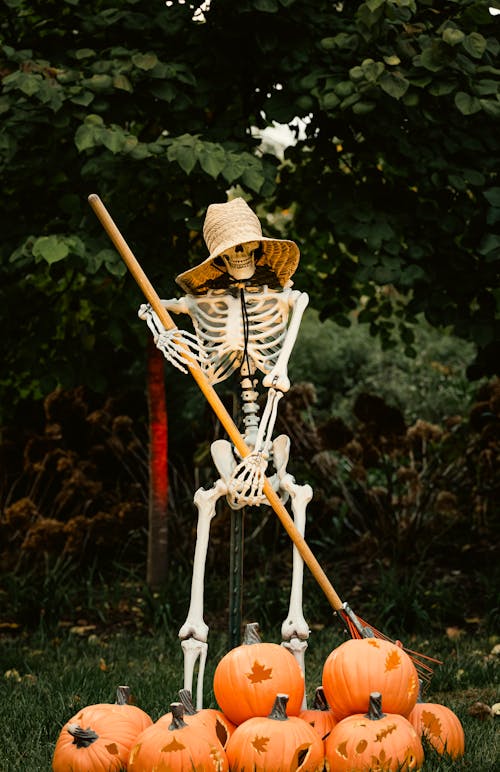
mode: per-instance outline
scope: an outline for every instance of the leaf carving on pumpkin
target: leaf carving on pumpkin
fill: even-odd
[[[371,764],[369,768],[371,772],[389,772],[392,768],[392,757],[387,757],[385,752],[382,748],[380,755],[378,757],[372,756]]]
[[[186,746],[182,743],[178,741],[174,736],[172,741],[166,745],[161,749],[161,752],[173,752],[177,751],[184,750]]]
[[[384,728],[376,735],[375,740],[376,742],[380,742],[395,731],[397,730],[397,727],[395,723],[391,724],[390,724]]]
[[[255,750],[259,753],[264,753],[268,751],[267,745],[269,741],[270,737],[263,737],[255,736],[251,743]]]
[[[425,732],[434,736],[435,737],[440,737],[442,733],[442,728],[440,720],[436,714],[426,710],[423,710],[421,716],[421,721]]]
[[[105,746],[106,749],[110,755],[118,755],[119,753],[118,747],[117,746],[114,742],[110,744]]]
[[[415,676],[411,676],[409,682],[408,690],[408,694],[409,698],[412,698],[415,693],[419,690],[418,680]]]
[[[387,655],[385,663],[385,671],[387,672],[395,669],[399,667],[401,663],[401,659],[400,655],[397,651],[393,651]]]
[[[252,666],[251,672],[246,674],[251,683],[255,684],[260,683],[263,681],[271,679],[272,675],[272,668],[267,668],[263,665],[256,661],[255,661]]]
[[[366,640],[368,644],[369,645],[370,645],[377,649],[380,648],[380,645],[377,639],[375,638],[367,638],[363,640]]]

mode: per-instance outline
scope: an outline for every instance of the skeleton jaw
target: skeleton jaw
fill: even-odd
[[[252,241],[227,249],[221,256],[231,277],[237,280],[243,280],[251,278],[255,271],[255,262],[254,255],[259,245],[259,241]]]

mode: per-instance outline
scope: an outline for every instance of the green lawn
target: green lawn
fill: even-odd
[[[49,769],[54,745],[61,727],[77,710],[87,704],[113,701],[116,685],[130,684],[138,705],[148,712],[154,720],[168,710],[169,703],[177,699],[177,691],[182,685],[182,656],[175,633],[140,636],[121,634],[105,635],[83,628],[78,632],[62,631],[58,637],[4,635],[0,642],[0,724],[2,728],[0,747],[0,772],[42,772]],[[463,760],[452,763],[428,751],[424,768],[426,772],[450,770],[458,771],[497,772],[500,768],[498,718],[488,717],[482,719],[474,715],[476,702],[490,706],[499,701],[498,678],[500,657],[490,653],[498,639],[464,634],[456,638],[444,635],[439,638],[406,641],[411,648],[439,657],[444,662],[436,671],[425,699],[445,704],[457,713],[464,727],[466,738],[466,754]],[[308,652],[306,680],[309,696],[321,681],[322,665],[329,652],[342,641],[339,630],[333,627],[312,633]],[[225,638],[214,634],[210,638],[209,659],[206,676],[206,703],[214,705],[211,681],[214,667],[225,652]]]

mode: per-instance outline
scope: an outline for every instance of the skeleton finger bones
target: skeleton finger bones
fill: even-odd
[[[182,372],[187,373],[187,365],[195,364],[202,365],[206,357],[205,353],[200,344],[196,335],[185,330],[181,331],[177,328],[170,330],[165,330],[158,317],[149,304],[142,304],[139,309],[138,316],[147,322],[148,326],[152,332],[155,344],[169,362]]]
[[[266,503],[267,499],[263,494],[263,488],[265,480],[265,474],[268,463],[268,454],[264,452],[252,452],[243,459],[235,468],[228,482],[228,497],[231,507],[237,509],[247,505],[253,506]]]

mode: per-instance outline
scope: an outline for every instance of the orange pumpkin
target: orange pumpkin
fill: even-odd
[[[384,770],[384,772],[416,772],[421,769],[424,759],[422,744],[415,730],[408,720],[399,714],[383,714],[380,693],[372,693],[369,698],[369,709],[367,714],[360,713],[346,717],[333,728],[325,744],[325,754],[327,767],[333,772],[367,772],[371,770]]]
[[[337,722],[326,700],[323,688],[320,686],[315,689],[315,695],[312,708],[301,711],[299,717],[309,723],[322,739],[324,741],[330,733]]]
[[[60,733],[54,751],[52,765],[53,772],[89,772],[89,770],[104,770],[113,772],[126,769],[130,750],[139,734],[147,727],[152,725],[152,720],[144,711],[130,703],[131,699],[129,687],[118,687],[116,704],[97,704],[84,707],[65,724]]]
[[[192,700],[191,691],[182,688],[179,692],[179,699],[184,708],[183,720],[189,725],[195,725],[199,724],[209,730],[217,741],[225,748],[230,736],[236,727],[220,710],[209,708],[205,708],[197,711],[194,706]],[[162,722],[170,724],[172,721],[172,714],[169,712],[159,718],[157,723]]]
[[[287,714],[297,716],[301,709],[304,690],[304,676],[298,663],[292,654],[283,646],[273,643],[263,643],[259,637],[257,622],[247,625],[243,644],[231,650],[221,659],[216,668],[213,682],[215,697],[224,714],[236,725],[254,716],[268,716],[273,706],[277,693],[285,693],[289,695]]]
[[[151,772],[151,770],[165,770],[165,772],[183,772],[187,770],[199,770],[205,772],[228,772],[228,764],[226,755],[220,743],[214,739],[212,732],[200,724],[188,725],[183,719],[184,709],[182,703],[171,703],[170,708],[172,719],[170,725],[165,721],[160,720],[146,729],[136,738],[136,742],[130,753],[128,764],[128,772]]]
[[[406,717],[413,708],[417,700],[419,687],[417,671],[412,660],[400,646],[392,642],[376,638],[365,638],[346,641],[332,651],[324,663],[323,674],[323,686],[326,698],[334,715],[339,720],[351,714],[368,712],[369,695],[372,691],[384,693],[384,705],[388,713],[398,713]]]
[[[409,715],[408,719],[415,729],[420,737],[424,737],[438,753],[448,755],[454,760],[464,755],[465,747],[465,740],[464,731],[460,721],[454,712],[444,705],[436,703],[428,703],[419,701]]]
[[[272,710],[268,717],[253,717],[238,726],[228,742],[227,755],[231,772],[243,772],[250,770],[257,772],[322,772],[324,765],[324,749],[322,740],[312,727],[300,718],[287,716],[286,709],[288,697],[282,694],[277,696]]]

